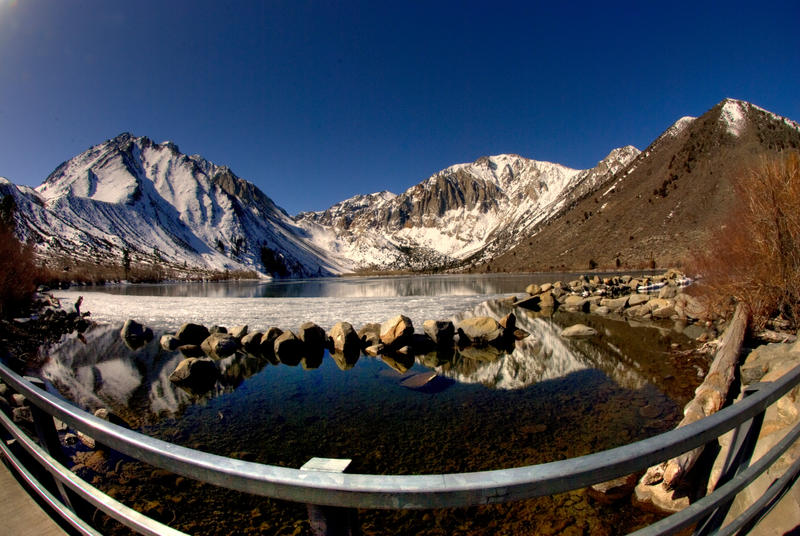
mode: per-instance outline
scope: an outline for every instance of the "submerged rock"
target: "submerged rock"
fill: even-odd
[[[588,326],[581,324],[576,324],[566,328],[561,332],[561,336],[568,338],[586,338],[591,337],[597,334],[596,330]]]

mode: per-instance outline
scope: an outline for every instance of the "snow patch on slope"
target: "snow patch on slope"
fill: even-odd
[[[724,103],[721,109],[720,120],[726,125],[728,134],[738,137],[743,132],[746,125],[746,118],[745,111],[743,108],[744,103],[733,99],[727,99]]]

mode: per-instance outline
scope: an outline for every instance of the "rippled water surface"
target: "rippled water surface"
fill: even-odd
[[[633,327],[621,320],[562,313],[547,317],[514,307],[499,297],[520,293],[533,278],[447,278],[391,278],[309,283],[313,288],[276,291],[252,284],[211,297],[198,297],[192,287],[155,286],[150,294],[137,287],[118,287],[119,293],[85,293],[84,308],[108,322],[88,330],[83,340],[69,338],[50,351],[51,359],[40,372],[61,394],[90,410],[107,407],[147,434],[204,451],[295,468],[315,456],[353,459],[349,472],[385,474],[445,473],[505,468],[570,458],[642,439],[673,427],[697,383],[702,361],[678,350],[689,350],[690,342],[667,326]],[[463,349],[388,360],[363,356],[351,367],[326,354],[319,367],[277,365],[242,353],[218,362],[222,379],[207,393],[190,393],[171,384],[167,378],[182,356],[161,350],[155,341],[135,351],[126,347],[118,336],[121,320],[133,315],[160,331],[173,330],[185,320],[199,319],[205,324],[247,324],[261,331],[272,325],[291,330],[310,319],[327,328],[340,319],[359,325],[403,313],[413,319],[419,333],[422,320],[482,316],[500,318],[512,310],[530,336],[503,352],[484,349]],[[231,532],[300,533],[309,530],[301,507],[215,489],[123,462],[97,480],[122,498],[190,532],[227,534]],[[499,506],[426,512],[360,512],[367,534],[426,533],[559,533],[570,527],[585,534],[618,534],[652,518],[627,507],[599,505],[582,491]],[[579,322],[595,326],[599,336],[585,340],[562,339],[561,328]],[[434,373],[435,379],[415,390],[413,376]]]

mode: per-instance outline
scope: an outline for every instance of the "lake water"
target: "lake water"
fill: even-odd
[[[349,279],[274,283],[243,282],[190,285],[121,286],[92,291],[81,289],[56,294],[71,302],[84,295],[83,308],[102,323],[86,332],[83,340],[71,336],[53,349],[41,373],[61,394],[90,410],[107,407],[146,434],[205,451],[271,464],[298,467],[312,457],[352,458],[351,472],[385,474],[445,473],[507,468],[578,456],[639,440],[674,427],[700,378],[696,372],[707,364],[686,352],[692,344],[668,326],[633,327],[623,320],[565,313],[547,316],[515,308],[499,298],[522,293],[527,283],[554,281],[559,275],[535,276],[446,276]],[[327,353],[320,364],[292,367],[241,354],[220,361],[221,379],[208,393],[188,393],[167,380],[182,356],[161,350],[155,341],[137,350],[128,349],[119,338],[120,323],[131,316],[160,331],[174,330],[185,321],[231,326],[241,324],[263,331],[272,325],[291,330],[309,319],[326,328],[343,319],[356,325],[381,321],[401,312],[412,318],[419,332],[425,318],[461,320],[471,315],[499,318],[514,310],[518,326],[532,334],[505,352],[465,350],[422,355],[399,361],[361,356],[355,364],[338,363]],[[250,533],[290,534],[308,531],[304,507],[211,488],[125,461],[107,465],[108,471],[91,471],[92,463],[81,458],[90,476],[110,493],[188,532],[207,534]],[[366,534],[558,533],[570,528],[585,534],[618,534],[654,519],[627,506],[600,505],[581,490],[563,495],[488,507],[415,512],[360,512]],[[586,340],[561,339],[561,328],[579,322],[594,326],[599,336]],[[416,374],[431,372],[438,376],[422,390],[408,389],[406,380]]]

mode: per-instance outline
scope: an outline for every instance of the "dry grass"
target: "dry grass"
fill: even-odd
[[[800,154],[793,152],[783,157],[761,160],[736,181],[737,206],[724,226],[716,232],[707,250],[697,255],[694,264],[696,270],[705,277],[703,288],[719,308],[729,305],[732,298],[748,305],[756,328],[762,327],[773,316],[782,316],[796,327],[800,326]]]

